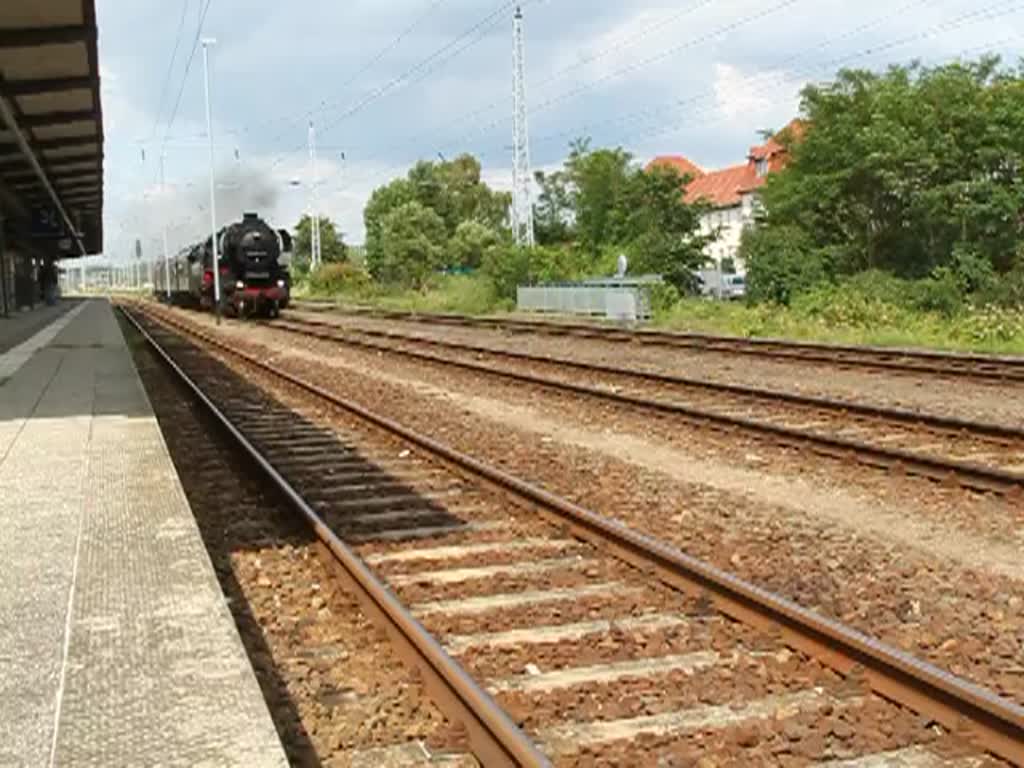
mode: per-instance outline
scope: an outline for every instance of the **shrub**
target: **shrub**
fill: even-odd
[[[947,267],[937,268],[931,277],[912,283],[908,292],[912,305],[917,309],[928,312],[935,312],[947,318],[954,317],[962,311],[965,301],[964,291],[961,282],[952,269]]]
[[[548,246],[538,246],[532,249],[522,248],[509,243],[489,249],[484,257],[482,271],[492,281],[498,296],[503,299],[515,299],[517,286],[577,279],[586,275],[592,265],[590,258],[584,251],[568,247]]]
[[[839,286],[825,285],[817,287],[794,300],[792,307],[797,314],[816,319],[827,327],[838,328],[846,327],[850,328],[867,329],[891,324],[903,311],[899,306],[863,293],[854,287],[845,284]]]
[[[681,298],[679,290],[673,285],[666,283],[653,284],[648,289],[648,294],[650,301],[652,310],[655,316],[663,316],[669,314],[678,304]]]
[[[430,296],[434,311],[453,312],[478,315],[490,313],[498,307],[499,302],[493,282],[485,276],[475,275],[457,275],[440,277],[435,295]]]
[[[813,241],[804,231],[794,226],[769,227],[744,231],[739,255],[747,265],[748,300],[756,302],[764,301],[787,305],[798,295],[827,281],[827,271],[822,252],[815,248]]]
[[[995,305],[1007,308],[1024,308],[1024,244],[1022,244],[1014,258],[1010,268],[1006,273],[994,278],[986,289],[976,292],[975,301],[982,305]]]
[[[1024,310],[1016,308],[1005,308],[993,306],[989,306],[969,312],[957,323],[957,335],[960,339],[975,344],[987,345],[999,342],[1008,342],[1016,340],[1024,340]]]
[[[592,256],[580,248],[557,246],[539,246],[529,251],[529,260],[530,266],[529,283],[543,283],[569,281],[592,276],[595,262]]]
[[[896,306],[912,306],[912,298],[910,291],[911,283],[888,272],[881,270],[874,269],[859,273],[845,279],[841,284],[846,290]]]
[[[477,221],[468,220],[460,223],[448,245],[448,264],[452,267],[469,268],[474,269],[480,267],[487,252],[497,246],[499,242],[499,234],[493,229]]]
[[[957,244],[953,249],[951,269],[963,294],[981,293],[991,289],[995,281],[995,271],[991,260],[985,255],[975,248],[964,244]]]
[[[530,274],[530,250],[513,245],[506,245],[491,249],[483,256],[482,271],[491,281],[498,296],[504,299],[515,299],[517,286],[528,283]]]
[[[349,294],[364,294],[371,291],[373,285],[371,276],[363,269],[348,262],[325,263],[309,274],[307,280],[310,291],[316,294],[326,295]]]
[[[416,202],[410,202],[396,208],[385,215],[380,223],[380,232],[375,241],[375,248],[367,253],[367,264],[372,274],[381,282],[421,289],[428,277],[443,266],[447,236],[444,221],[436,212]]]

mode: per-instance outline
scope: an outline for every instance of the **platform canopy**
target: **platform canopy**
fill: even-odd
[[[20,231],[32,241],[33,250],[48,255],[64,257],[97,253],[102,250],[103,162],[103,130],[97,50],[96,0],[0,0],[0,205],[6,217],[18,219]]]

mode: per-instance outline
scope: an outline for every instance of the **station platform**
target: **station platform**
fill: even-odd
[[[11,344],[0,352],[0,766],[126,766],[130,765],[283,766],[288,763],[113,311],[106,300],[82,300],[35,312],[49,312],[43,327],[21,340],[0,320],[0,333],[11,332]]]
[[[0,354],[6,353],[12,348],[20,344],[67,312],[72,310],[80,304],[79,300],[70,299],[59,302],[56,306],[50,307],[43,305],[24,311],[12,311],[7,318],[0,315]]]

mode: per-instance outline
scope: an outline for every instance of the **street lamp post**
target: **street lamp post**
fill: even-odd
[[[216,202],[215,198],[216,188],[214,142],[212,130],[212,123],[209,70],[209,46],[216,44],[216,40],[211,38],[202,39],[203,52],[206,118],[209,141],[210,161],[210,198],[212,266],[214,289],[214,310],[217,324],[221,322],[221,311],[220,304],[221,294],[216,213]]]
[[[162,243],[163,247],[165,272],[164,276],[166,288],[166,298],[170,304],[171,292],[170,264],[168,247],[166,218],[161,212],[162,230]],[[160,162],[161,184],[160,190],[162,199],[165,191],[165,153],[161,152]]]
[[[310,227],[311,249],[311,264],[314,270],[319,266],[321,255],[320,232],[317,193],[318,180],[317,175],[316,140],[315,128],[312,119],[309,123],[308,138],[310,165]]]

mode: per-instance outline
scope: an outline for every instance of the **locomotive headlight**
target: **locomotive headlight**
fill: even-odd
[[[277,281],[277,285],[280,289],[285,287],[285,282],[282,278]]]
[[[244,289],[244,282],[242,281],[237,281],[236,284],[236,288],[239,289]]]

